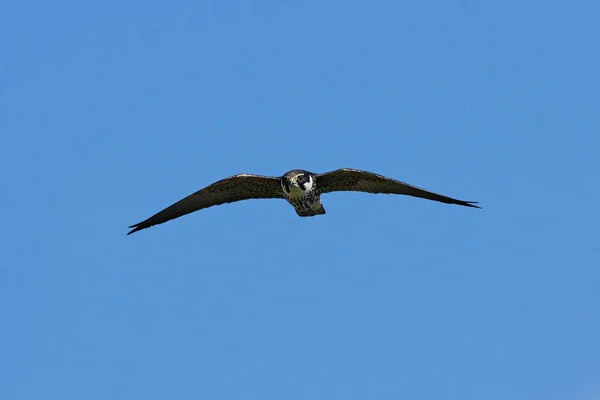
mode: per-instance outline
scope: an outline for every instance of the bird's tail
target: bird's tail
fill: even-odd
[[[317,208],[306,211],[302,211],[296,210],[297,214],[301,217],[307,217],[325,214],[326,212],[322,204]]]

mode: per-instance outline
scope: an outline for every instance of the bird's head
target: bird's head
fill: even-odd
[[[303,194],[312,191],[314,187],[315,180],[312,173],[302,170],[293,170],[286,173],[281,179],[281,183],[282,187],[286,194]]]

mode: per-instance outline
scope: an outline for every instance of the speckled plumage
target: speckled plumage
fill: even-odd
[[[133,228],[128,234],[157,225],[193,212],[213,206],[250,199],[260,199],[273,198],[284,199],[292,205],[299,216],[305,217],[325,214],[325,210],[321,202],[321,194],[338,191],[356,191],[372,193],[402,194],[446,203],[476,208],[480,208],[473,202],[459,200],[441,195],[380,175],[356,169],[344,168],[321,174],[316,174],[303,170],[293,170],[288,172],[281,177],[275,177],[246,174],[239,174],[218,181],[190,195],[143,221],[129,227]]]
[[[281,185],[284,197],[294,208],[299,216],[312,216],[326,213],[321,204],[320,197],[320,192],[315,174],[309,172],[304,170],[291,170],[281,177]]]

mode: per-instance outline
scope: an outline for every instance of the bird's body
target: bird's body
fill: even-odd
[[[356,191],[372,193],[403,194],[446,203],[478,208],[473,202],[459,200],[441,195],[380,175],[355,169],[344,168],[321,174],[315,174],[305,170],[292,170],[280,177],[274,177],[246,174],[240,174],[229,177],[214,183],[206,187],[170,206],[144,221],[129,227],[133,229],[128,234],[177,218],[195,211],[217,205],[249,199],[274,198],[284,199],[292,205],[299,216],[304,217],[321,215],[326,213],[321,201],[321,194],[338,191]]]
[[[312,216],[326,213],[321,203],[320,194],[321,194],[316,181],[317,177],[313,174],[307,171],[301,170],[293,170],[285,174],[281,179],[281,185],[284,197],[294,208],[299,216]]]

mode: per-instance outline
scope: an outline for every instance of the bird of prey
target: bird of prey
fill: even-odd
[[[128,228],[133,228],[127,235],[208,207],[244,200],[273,198],[284,199],[290,203],[300,217],[307,217],[325,214],[325,210],[321,201],[321,194],[342,191],[355,191],[372,193],[395,194],[407,195],[445,203],[477,208],[476,202],[458,200],[431,192],[384,176],[361,170],[345,168],[320,174],[311,173],[305,170],[292,170],[279,177],[264,176],[249,174],[239,174],[218,181],[190,195],[143,221]]]

